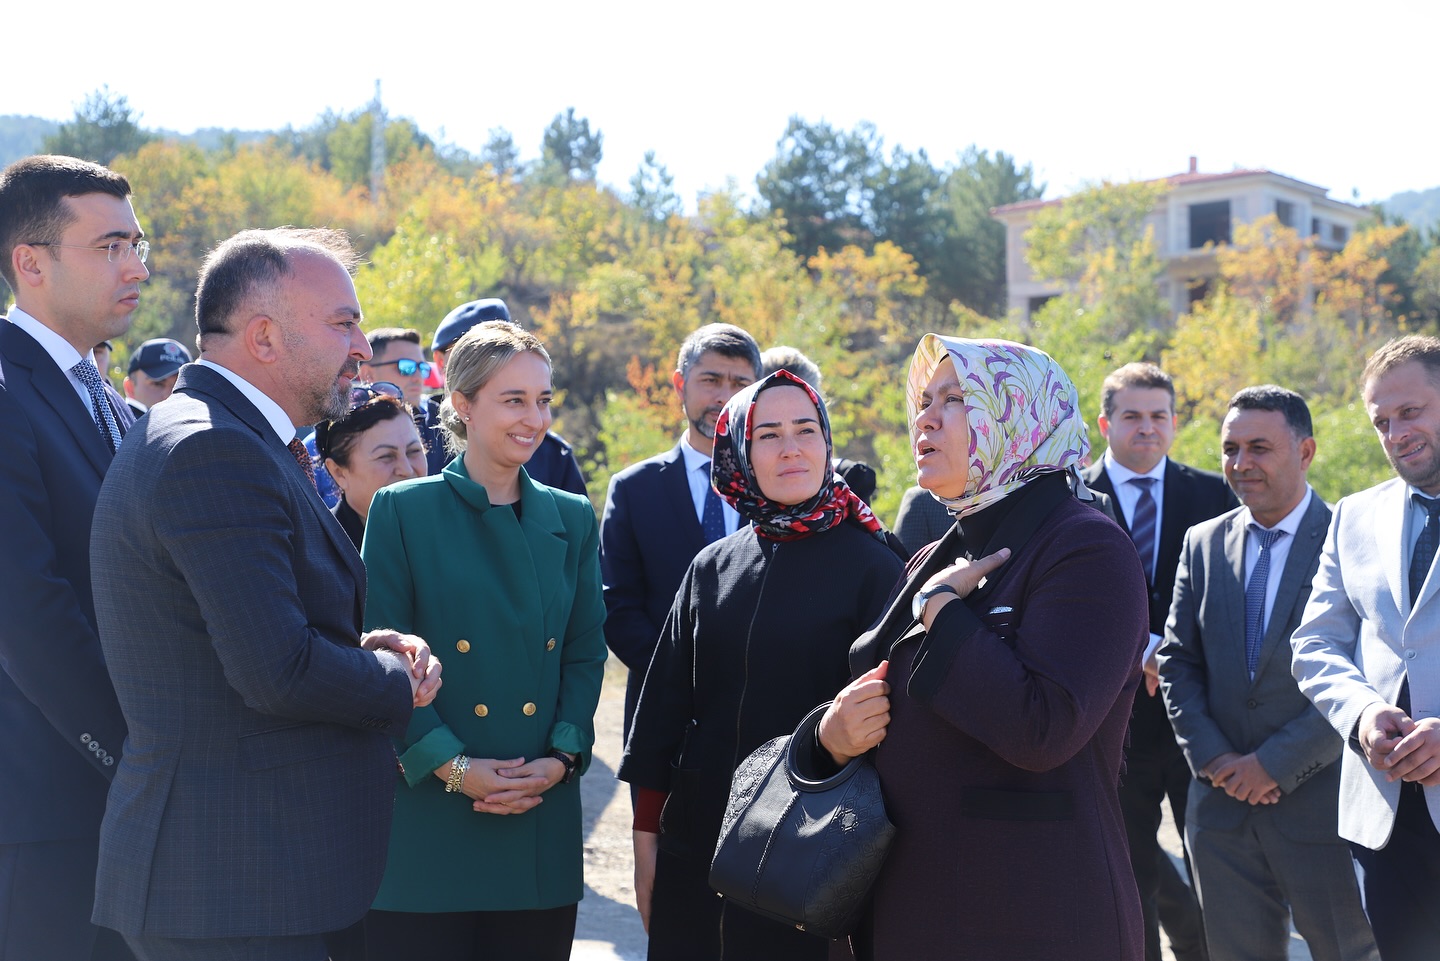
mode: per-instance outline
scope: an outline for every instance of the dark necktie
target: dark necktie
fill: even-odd
[[[313,462],[303,443],[297,438],[293,438],[287,446],[312,485],[316,486],[316,479]]]
[[[726,532],[722,501],[712,485],[708,482],[710,466],[708,461],[703,468],[707,478],[707,484],[701,523],[703,536],[707,545],[725,536]]]
[[[1257,559],[1245,591],[1246,611],[1245,638],[1247,671],[1253,681],[1264,635],[1265,608],[1272,546],[1285,532],[1279,529],[1267,530],[1252,522],[1248,527],[1256,536],[1260,545]]]
[[[80,362],[72,367],[71,371],[87,389],[92,402],[93,414],[100,433],[107,443],[112,453],[116,452],[121,442],[119,427],[104,390],[98,369],[92,361],[83,357]]]
[[[1416,505],[1424,509],[1426,513],[1424,524],[1419,537],[1414,546],[1409,571],[1410,602],[1412,609],[1418,598],[1434,559],[1440,538],[1437,534],[1437,525],[1440,521],[1440,499],[1434,499],[1414,494],[1413,499]]]
[[[1157,507],[1150,490],[1156,478],[1144,477],[1131,478],[1128,483],[1136,486],[1140,492],[1131,520],[1130,529],[1130,536],[1136,547],[1145,573],[1147,584],[1153,586],[1154,582],[1154,560],[1157,525]]]

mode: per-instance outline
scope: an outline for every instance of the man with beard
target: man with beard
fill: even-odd
[[[1372,355],[1364,369],[1362,399],[1382,446],[1398,477],[1338,501],[1302,621],[1292,638],[1292,671],[1302,690],[1346,741],[1341,763],[1339,834],[1351,843],[1363,904],[1384,961],[1433,959],[1440,936],[1440,698],[1440,581],[1433,570],[1440,524],[1440,337],[1406,336],[1387,343]]]
[[[363,918],[378,887],[386,854],[396,768],[390,736],[404,731],[413,706],[430,702],[439,684],[438,666],[421,639],[383,631],[359,634],[366,589],[363,566],[349,539],[318,497],[295,426],[343,415],[359,364],[371,356],[349,272],[356,260],[346,237],[338,231],[285,229],[245,231],[220,245],[203,263],[195,302],[201,360],[181,369],[175,392],[131,430],[100,491],[91,545],[99,636],[129,730],[101,828],[94,920],[121,933],[142,961],[166,959],[275,959],[316,961],[341,950],[337,935]]]
[[[706,544],[736,530],[740,516],[714,492],[709,476],[716,418],[731,396],[760,377],[761,355],[756,341],[746,331],[729,324],[710,324],[691,333],[682,344],[672,382],[681,401],[687,425],[680,441],[671,450],[625,468],[611,479],[601,526],[601,558],[607,616],[605,633],[608,646],[630,668],[623,724],[627,735],[646,670],[677,591],[692,558]]]

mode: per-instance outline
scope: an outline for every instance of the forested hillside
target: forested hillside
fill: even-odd
[[[888,521],[912,474],[902,410],[903,369],[918,337],[928,331],[999,334],[1036,343],[1053,353],[1077,379],[1091,424],[1102,375],[1122,362],[1146,357],[1166,364],[1182,386],[1180,458],[1214,469],[1217,420],[1230,391],[1269,379],[1306,392],[1315,408],[1320,449],[1316,486],[1330,499],[1385,473],[1382,457],[1357,402],[1357,371],[1370,347],[1401,329],[1435,329],[1440,321],[1440,249],[1405,226],[1373,224],[1332,257],[1273,223],[1236,231],[1234,248],[1221,251],[1222,278],[1189,315],[1166,317],[1155,291],[1159,260],[1139,224],[1155,185],[1100,186],[1053,208],[1031,233],[1032,264],[1038,275],[1084,278],[1027,324],[1004,318],[1004,229],[988,216],[993,206],[1042,196],[1029,166],[1000,151],[975,147],[941,163],[886,142],[869,124],[847,131],[794,118],[750,190],[716,191],[685,215],[666,168],[648,155],[625,189],[595,182],[604,134],[567,110],[546,129],[539,159],[528,164],[503,129],[476,155],[436,141],[406,119],[383,119],[384,164],[373,179],[373,113],[326,114],[305,130],[185,141],[139,127],[125,99],[102,92],[31,148],[71,152],[108,163],[131,177],[137,213],[154,246],[141,308],[114,361],[122,371],[130,348],[155,335],[193,342],[192,295],[198,261],[218,242],[243,227],[322,223],[350,231],[367,258],[355,281],[369,326],[414,326],[427,338],[451,306],[482,296],[503,296],[521,323],[538,331],[555,360],[558,429],[578,445],[598,507],[611,472],[672,444],[680,423],[669,380],[677,345],[688,331],[711,320],[739,323],[766,345],[798,346],[821,366],[840,453],[875,464],[881,484],[876,507]],[[12,127],[0,117],[0,145]]]

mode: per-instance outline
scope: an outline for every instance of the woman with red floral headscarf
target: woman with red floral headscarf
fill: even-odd
[[[618,776],[640,787],[636,815],[637,901],[648,928],[650,959],[788,961],[826,958],[827,942],[721,901],[708,886],[708,873],[735,766],[766,740],[791,732],[808,711],[834,694],[850,677],[847,654],[851,642],[879,616],[902,568],[901,548],[833,469],[828,414],[816,390],[783,369],[737,393],[723,409],[716,427],[711,483],[750,524],[698,553],[678,592],[645,681]]]

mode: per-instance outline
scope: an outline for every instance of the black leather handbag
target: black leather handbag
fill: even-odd
[[[797,756],[803,747],[815,744],[816,729],[829,704],[817,707],[802,720],[793,735],[770,739],[737,767],[710,872],[711,887],[739,906],[828,939],[848,935],[859,921],[868,894],[880,870],[896,830],[885,813],[878,773],[867,755],[853,759],[837,773],[820,781],[806,778],[797,769]]]

